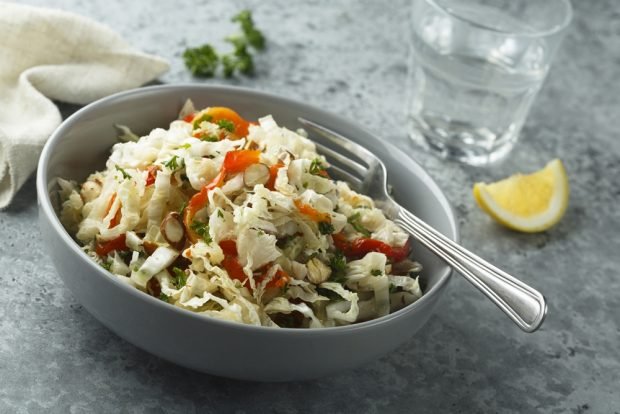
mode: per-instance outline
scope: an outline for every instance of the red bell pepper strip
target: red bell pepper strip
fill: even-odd
[[[238,280],[244,282],[248,279],[243,270],[243,269],[236,256],[230,256],[226,255],[224,259],[221,263],[222,267],[226,270],[230,278]]]
[[[156,165],[152,165],[147,168],[147,170],[148,174],[145,183],[146,186],[150,186],[150,185],[154,184],[159,167]]]
[[[360,257],[370,252],[379,252],[384,254],[394,263],[402,261],[408,256],[410,249],[410,243],[409,239],[402,247],[393,247],[379,240],[368,238],[360,238],[348,241],[342,233],[332,235],[335,247],[343,252],[348,257]]]
[[[218,244],[223,251],[225,256],[223,261],[221,263],[222,267],[226,270],[230,278],[238,280],[242,282],[247,282],[247,277],[244,272],[242,267],[238,260],[238,255],[236,246],[236,242],[233,240],[223,240]]]
[[[126,234],[121,235],[108,241],[103,242],[97,244],[95,250],[97,254],[101,257],[105,256],[109,253],[113,251],[118,251],[127,250],[128,248],[126,245]]]
[[[223,240],[219,242],[219,247],[223,250],[225,257],[221,263],[222,267],[226,270],[230,278],[239,280],[245,283],[246,285],[247,277],[238,259],[238,253],[235,240]],[[282,288],[290,281],[290,277],[284,270],[279,269],[271,280],[267,283],[266,288]],[[266,272],[264,274],[256,278],[256,282],[259,283],[266,277]]]
[[[273,277],[267,284],[265,287],[266,289],[277,288],[282,288],[286,286],[292,278],[288,274],[288,273],[281,269],[278,269]],[[267,270],[265,273],[258,277],[256,279],[257,284],[262,282],[267,275]]]

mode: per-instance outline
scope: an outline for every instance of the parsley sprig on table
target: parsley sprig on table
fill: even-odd
[[[216,74],[219,66],[222,65],[222,72],[225,77],[230,77],[234,75],[236,71],[245,74],[252,74],[254,70],[254,63],[251,48],[257,51],[265,49],[265,39],[261,31],[256,28],[253,21],[251,11],[247,10],[242,10],[230,20],[240,24],[241,28],[241,33],[226,37],[224,40],[232,45],[233,49],[230,53],[220,55],[211,44],[205,44],[199,47],[186,49],[183,56],[186,65],[193,75],[201,77],[211,77]]]

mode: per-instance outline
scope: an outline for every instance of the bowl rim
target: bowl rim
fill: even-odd
[[[381,317],[349,325],[311,329],[287,328],[277,328],[252,325],[205,316],[185,309],[167,304],[119,280],[95,263],[80,247],[63,226],[58,215],[54,211],[48,191],[48,177],[47,170],[50,159],[55,149],[59,145],[66,130],[70,129],[84,115],[102,106],[113,105],[115,100],[138,97],[151,93],[155,94],[184,89],[222,92],[231,91],[263,98],[282,104],[295,106],[310,110],[332,119],[345,126],[354,126],[379,141],[379,136],[365,128],[339,115],[300,101],[268,92],[245,87],[222,85],[179,83],[140,87],[107,96],[84,106],[65,119],[54,131],[44,146],[38,162],[36,181],[39,211],[44,214],[53,230],[73,253],[96,273],[97,277],[102,277],[119,288],[123,289],[137,300],[147,301],[156,306],[160,306],[162,311],[174,312],[179,315],[196,319],[200,323],[213,324],[257,334],[291,334],[304,336],[325,335],[340,335],[372,328],[378,325],[389,324],[415,311],[423,306],[446,287],[454,271],[449,267],[443,271],[438,282],[427,291],[415,302],[397,311]],[[446,235],[458,243],[459,231],[453,208],[440,188],[430,176],[412,157],[405,155],[412,164],[415,170],[409,170],[424,182],[446,212],[453,237]],[[391,152],[398,151],[394,145],[386,141],[381,141]]]

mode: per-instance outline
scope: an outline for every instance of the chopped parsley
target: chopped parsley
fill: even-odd
[[[391,283],[390,282],[389,289],[389,294],[394,293],[398,291],[399,287]]]
[[[178,211],[181,216],[183,216],[185,208],[187,207],[187,201],[184,201],[179,209],[179,211]]]
[[[173,282],[176,288],[179,289],[185,286],[187,278],[186,272],[177,267],[173,267],[172,269],[173,273]]]
[[[171,159],[163,163],[164,166],[172,171],[174,171],[180,168],[179,162],[178,161],[179,157],[176,155],[174,155]]]
[[[193,231],[198,235],[207,243],[211,243],[212,241],[211,237],[209,233],[209,227],[208,223],[203,222],[196,220],[194,220],[190,226]]]
[[[314,161],[313,159],[309,168],[309,173],[313,175],[321,175],[321,176],[325,174],[325,168],[321,162],[321,160],[315,157]]]
[[[207,113],[203,113],[202,115],[197,118],[193,120],[192,124],[194,130],[199,128],[201,123],[204,122],[211,122],[213,118],[212,115],[211,115]]]
[[[178,148],[189,149],[191,146],[191,144],[187,143],[182,145]]]
[[[131,179],[132,177],[131,175],[127,173],[124,169],[117,165],[115,165],[115,169],[121,173],[123,177],[123,179]]]
[[[107,261],[105,261],[100,263],[101,267],[108,271],[112,270],[111,269],[111,263]]]
[[[163,293],[160,293],[159,298],[161,300],[167,303],[169,303],[170,297],[167,295]]]
[[[376,276],[380,276],[382,275],[382,271],[378,269],[372,269],[370,273],[372,274],[370,275]]]
[[[361,217],[359,212],[358,212],[347,218],[347,222],[358,232],[362,234],[366,237],[370,237],[371,236],[371,232],[364,227],[361,223]]]
[[[202,141],[211,142],[218,142],[219,140],[220,139],[216,136],[211,134],[207,135],[205,135],[200,138]]]
[[[333,226],[330,222],[324,221],[318,223],[318,228],[321,234],[327,235],[328,234],[332,234],[335,230]]]
[[[339,301],[344,300],[339,294],[329,289],[324,288],[320,287],[316,287],[316,292],[320,295],[326,297],[331,301]]]
[[[224,218],[224,215],[221,209],[218,208],[217,213],[218,217],[220,218]]]
[[[329,265],[332,271],[330,278],[330,280],[335,282],[342,283],[346,280],[345,275],[346,277],[346,259],[342,252],[336,251],[330,261]]]
[[[218,121],[217,124],[220,128],[224,129],[231,133],[235,131],[235,126],[233,122],[229,120],[225,119],[222,119]]]

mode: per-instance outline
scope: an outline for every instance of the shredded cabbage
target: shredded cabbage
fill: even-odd
[[[158,128],[139,138],[126,127],[119,127],[121,141],[114,145],[104,170],[92,173],[81,185],[59,178],[60,218],[67,229],[81,244],[85,252],[119,280],[175,306],[210,317],[247,324],[277,327],[316,328],[346,325],[386,315],[419,299],[423,295],[417,277],[392,273],[405,272],[407,259],[394,263],[386,252],[407,246],[408,234],[377,209],[372,199],[352,190],[346,183],[332,180],[329,175],[329,165],[303,131],[293,131],[278,125],[271,115],[244,126],[242,118],[228,117],[222,108],[206,108],[198,112],[190,100],[181,109],[180,119],[173,121],[168,129]],[[247,177],[244,168],[255,163],[264,164]]]

